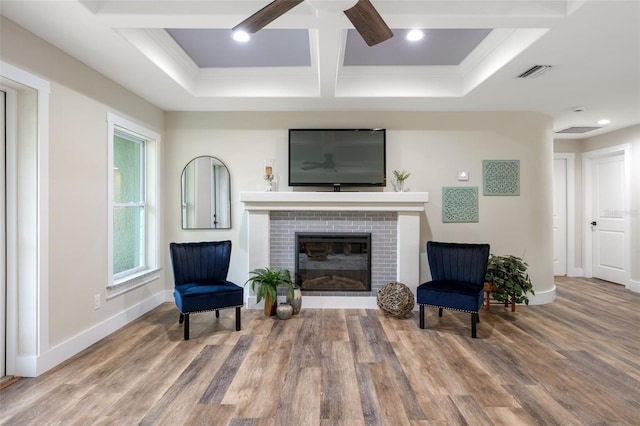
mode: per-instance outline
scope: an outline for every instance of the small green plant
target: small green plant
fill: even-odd
[[[403,182],[410,177],[411,173],[406,171],[407,170],[398,171],[400,170],[393,170],[393,174],[397,182]]]
[[[521,258],[512,255],[500,256],[491,254],[489,259],[485,281],[493,284],[496,289],[493,293],[493,298],[500,302],[507,302],[515,304],[520,303],[524,303],[528,306],[529,301],[527,293],[535,294],[531,280],[527,272],[528,264]]]
[[[277,299],[277,286],[286,286],[290,296],[292,299],[294,295],[294,284],[291,278],[289,270],[285,269],[271,268],[259,268],[250,272],[251,276],[245,283],[245,285],[251,282],[251,290],[255,293],[257,298],[256,303],[258,303],[269,294],[270,301],[275,302]]]

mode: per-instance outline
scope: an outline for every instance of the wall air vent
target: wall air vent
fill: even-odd
[[[602,127],[579,126],[573,126],[575,127],[570,127],[556,132],[557,134],[561,133],[565,134],[569,133],[580,134],[599,129]]]
[[[525,71],[519,75],[518,74],[518,78],[534,78],[540,75],[545,72],[552,67],[550,66],[552,65],[534,65],[534,66]]]

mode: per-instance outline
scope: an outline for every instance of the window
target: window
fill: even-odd
[[[110,290],[118,289],[118,293],[143,284],[156,278],[158,269],[157,231],[159,222],[157,210],[157,175],[156,152],[160,137],[152,132],[113,114],[108,114],[109,153],[109,212],[108,217],[109,265],[109,277],[107,286]]]
[[[113,147],[114,155],[113,170],[113,273],[115,278],[128,275],[146,268],[145,254],[146,194],[145,159],[145,141],[120,129],[116,128],[114,132]]]

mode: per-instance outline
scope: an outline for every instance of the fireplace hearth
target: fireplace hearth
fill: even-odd
[[[323,232],[319,233],[295,232],[295,280],[302,290],[309,291],[371,291],[371,233],[343,233]]]

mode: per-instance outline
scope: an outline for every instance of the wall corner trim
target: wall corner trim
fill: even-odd
[[[552,288],[548,290],[542,291],[536,291],[535,295],[530,297],[530,305],[541,305],[550,303],[554,301],[556,297],[556,285],[554,284]]]

